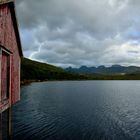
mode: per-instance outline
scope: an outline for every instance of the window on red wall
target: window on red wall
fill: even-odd
[[[1,80],[0,84],[1,88],[0,89],[1,89],[0,96],[1,103],[3,103],[9,99],[10,87],[10,53],[4,49],[2,47],[0,50],[0,61],[1,59],[0,64],[1,68],[0,72],[1,72],[0,76],[1,76],[0,80]]]

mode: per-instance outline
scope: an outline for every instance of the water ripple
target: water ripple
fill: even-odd
[[[140,106],[139,102],[140,96],[140,81],[88,81],[71,81],[67,82],[65,81],[63,82],[52,82],[34,83],[29,86],[23,87],[21,91],[21,101],[13,107],[13,139],[16,140],[140,140]]]

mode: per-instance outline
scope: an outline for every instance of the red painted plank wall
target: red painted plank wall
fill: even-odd
[[[11,58],[11,103],[13,104],[19,100],[20,98],[20,56],[17,43],[15,32],[11,16],[10,10],[8,6],[9,5],[1,5],[0,8],[0,45],[4,46],[6,48],[12,52],[13,54],[12,53],[10,60]]]

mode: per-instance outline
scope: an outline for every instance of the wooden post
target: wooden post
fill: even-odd
[[[2,113],[0,113],[0,140],[2,140]]]
[[[12,112],[11,101],[11,63],[10,54],[9,56],[9,61],[8,68],[9,66],[8,71],[9,69],[8,75],[9,73],[9,79],[8,83],[9,87],[9,95],[8,93],[9,99],[9,103],[8,116],[8,120],[9,118],[8,123],[9,123],[8,126],[8,130],[9,128],[8,132],[9,136],[9,140],[12,140],[12,122],[11,124],[12,118],[11,120],[12,116]]]

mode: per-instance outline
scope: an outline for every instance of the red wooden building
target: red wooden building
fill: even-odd
[[[9,140],[11,137],[11,105],[15,103],[19,100],[20,100],[20,63],[22,55],[22,52],[20,39],[19,34],[17,21],[16,17],[14,1],[8,0],[0,0],[0,140],[4,139],[8,139]]]
[[[20,61],[22,56],[22,52],[20,38],[19,34],[17,21],[16,17],[14,1],[8,0],[0,0],[0,112],[2,112],[8,108],[20,99]]]

